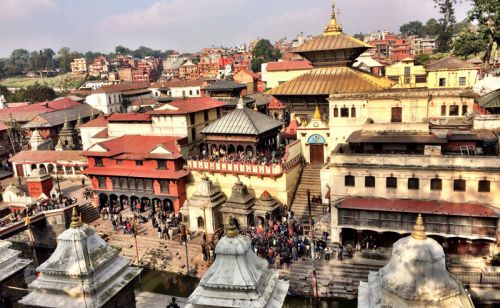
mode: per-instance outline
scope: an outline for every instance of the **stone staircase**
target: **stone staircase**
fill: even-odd
[[[368,275],[369,271],[376,271],[385,265],[387,261],[370,260],[353,258],[340,261],[331,259],[330,261],[322,260],[317,261],[317,272],[318,290],[320,297],[325,298],[355,299],[357,296],[359,281],[368,281]],[[311,292],[311,282],[312,272],[310,259],[307,259],[292,263],[288,269],[281,270],[280,275],[281,277],[290,281],[290,291],[293,295],[302,296],[310,296]]]
[[[321,196],[321,192],[320,171],[323,165],[313,165],[309,164],[303,169],[300,181],[297,189],[296,194],[291,206],[291,210],[295,213],[295,217],[299,218],[303,216],[309,216],[308,212],[307,195],[307,190],[309,189],[311,193],[311,197],[316,195],[317,196]],[[312,205],[311,214],[312,212],[313,217],[317,217],[323,214],[323,207],[319,206]]]
[[[98,212],[97,208],[92,205],[91,203],[87,203],[87,204],[78,205],[81,213],[82,219],[84,223],[89,224],[100,218],[99,212]]]

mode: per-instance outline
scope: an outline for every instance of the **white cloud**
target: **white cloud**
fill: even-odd
[[[49,11],[53,11],[57,10],[58,6],[55,0],[0,0],[0,20],[5,20],[3,21],[22,19],[29,17],[39,16],[42,13]]]

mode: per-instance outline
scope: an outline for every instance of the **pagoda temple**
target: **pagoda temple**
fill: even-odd
[[[289,282],[278,279],[279,272],[277,270],[269,269],[267,261],[258,257],[253,251],[250,238],[240,234],[231,218],[226,230],[226,234],[218,243],[215,250],[216,259],[207,272],[202,278],[198,286],[190,296],[186,308],[211,307],[246,307],[278,308],[282,306],[289,287]]]
[[[392,87],[392,82],[386,79],[352,67],[358,57],[373,46],[365,43],[353,37],[346,35],[342,32],[342,27],[337,21],[335,13],[335,5],[332,3],[332,10],[331,19],[323,34],[314,38],[291,51],[310,61],[314,68],[310,71],[278,86],[268,92],[287,105],[289,112],[307,118],[312,115],[318,105],[322,114],[328,114],[328,98],[330,94],[373,92],[384,90]]]
[[[28,287],[30,293],[18,302],[24,305],[38,307],[85,307],[89,308],[102,307],[135,307],[135,297],[133,287],[134,279],[142,272],[140,268],[129,267],[127,260],[119,255],[119,251],[106,243],[96,232],[93,228],[83,224],[75,207],[73,211],[71,226],[57,238],[57,248],[47,261],[40,265],[36,270],[40,275]]]
[[[232,189],[232,193],[230,197],[221,209],[222,216],[224,224],[227,225],[235,220],[237,221],[238,227],[240,230],[244,230],[254,224],[253,218],[253,207],[256,201],[254,196],[248,192],[248,187],[239,180],[235,184]]]
[[[260,224],[264,225],[265,222],[271,219],[271,220],[276,218],[280,215],[283,210],[283,205],[279,201],[272,197],[268,191],[264,191],[258,199],[253,207],[253,211],[254,219],[256,225]]]
[[[426,236],[422,216],[419,214],[412,235],[401,239],[394,244],[392,254],[388,264],[377,272],[369,272],[368,282],[360,282],[358,293],[358,307],[374,308],[385,307],[412,308],[416,307],[437,308],[447,308],[455,307],[470,308],[475,306],[459,281],[446,270],[445,255],[442,247],[433,239]]]

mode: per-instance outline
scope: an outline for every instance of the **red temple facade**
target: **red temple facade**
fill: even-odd
[[[186,199],[185,179],[190,173],[183,169],[183,160],[179,145],[186,143],[186,138],[159,136],[126,135],[118,138],[98,143],[82,153],[87,157],[89,166],[83,173],[87,174],[91,180],[93,189],[95,193],[96,202],[100,208],[107,206],[138,209],[142,212],[149,210],[155,212],[161,209],[165,211],[178,213],[181,206]]]

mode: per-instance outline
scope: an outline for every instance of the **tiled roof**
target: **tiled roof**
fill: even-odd
[[[337,207],[344,209],[355,209],[373,211],[379,211],[402,212],[424,214],[433,214],[465,216],[480,217],[492,217],[496,218],[500,216],[494,209],[480,203],[456,203],[437,201],[429,201],[409,199],[394,199],[372,198],[352,197],[354,198],[348,198],[338,204]]]
[[[184,100],[177,100],[173,102],[164,105],[160,107],[155,110],[147,112],[148,115],[179,115],[192,113],[211,109],[221,107],[225,105],[223,102],[207,97],[201,97],[199,98],[192,98]]]
[[[217,100],[223,102],[224,102],[225,106],[236,106],[240,98],[236,97],[217,97]],[[253,104],[257,101],[251,97],[245,96],[244,95],[243,100],[245,106],[253,108]]]
[[[379,134],[371,132],[364,132],[360,130],[352,133],[346,140],[346,142],[351,143],[409,143],[432,144],[444,144],[447,142],[446,139],[440,138],[432,134],[404,134],[400,133],[388,134]]]
[[[109,137],[108,130],[107,126],[106,128],[103,129],[93,136],[92,137],[92,138],[101,139],[105,139]]]
[[[78,127],[82,128],[99,127],[107,127],[108,121],[108,116],[99,116],[99,117],[93,120],[88,121],[88,122],[83,124]]]
[[[81,164],[87,164],[87,159],[81,155],[83,151],[73,151],[69,150],[63,151],[36,151],[26,150],[18,153],[8,160],[11,162],[18,163],[34,163],[49,162],[53,163],[60,162],[64,161],[77,162]]]
[[[151,116],[147,114],[139,113],[112,113],[108,118],[108,122],[151,122]]]
[[[435,61],[432,62],[426,66],[426,70],[429,71],[445,70],[454,69],[477,69],[477,66],[476,66],[472,63],[450,56],[449,56],[442,59]]]
[[[58,126],[63,124],[66,120],[70,121],[75,121],[79,118],[87,118],[93,115],[96,115],[100,113],[100,111],[87,104],[78,104],[65,109],[48,112],[40,114],[23,126],[25,128],[41,128]]]
[[[259,112],[250,109],[245,107],[242,109],[238,108],[225,115],[221,118],[210,124],[201,131],[202,134],[213,134],[236,135],[260,135],[280,127],[282,126],[282,122],[274,119]]]
[[[253,77],[255,79],[260,79],[260,75],[258,73],[254,73],[254,72],[250,70],[245,68],[242,68],[238,70],[235,73],[235,74],[241,71],[242,71]]]
[[[268,107],[269,110],[277,110],[286,109],[287,107],[279,100],[275,98],[273,98],[269,104]]]
[[[300,70],[306,70],[311,69],[313,68],[312,64],[308,61],[284,61],[282,62],[271,62],[267,63],[266,71],[270,72],[273,71],[281,71]]]
[[[0,121],[7,122],[11,120],[11,118],[19,122],[28,122],[36,116],[40,114],[70,108],[77,105],[81,105],[81,104],[72,100],[67,98],[57,99],[52,101],[37,103],[21,106],[14,107],[10,108],[0,109]]]
[[[349,67],[327,67],[323,68],[316,68],[277,87],[269,91],[268,94],[275,95],[325,95],[342,93],[374,92],[391,88],[393,84],[389,79],[377,76]]]
[[[182,156],[179,151],[175,143],[182,138],[178,137],[164,136],[153,136],[131,135],[126,135],[121,137],[97,143],[82,153],[82,155],[89,156],[99,156],[110,157],[122,154],[138,154],[146,158],[159,144],[167,149],[173,154],[165,155],[165,158],[176,158]],[[98,147],[101,147],[107,150],[107,152],[92,151]]]
[[[116,84],[102,87],[91,92],[94,93],[112,93],[125,92],[137,90],[144,90],[149,88],[149,83],[123,83],[119,84]]]
[[[372,48],[374,47],[357,39],[353,37],[343,34],[336,35],[322,35],[314,38],[310,40],[296,48],[291,51],[297,53],[316,51],[336,50],[343,49],[365,48],[364,49]]]
[[[208,91],[228,91],[236,89],[245,89],[247,86],[244,84],[237,83],[233,81],[227,80],[218,80],[206,86],[204,89]]]

